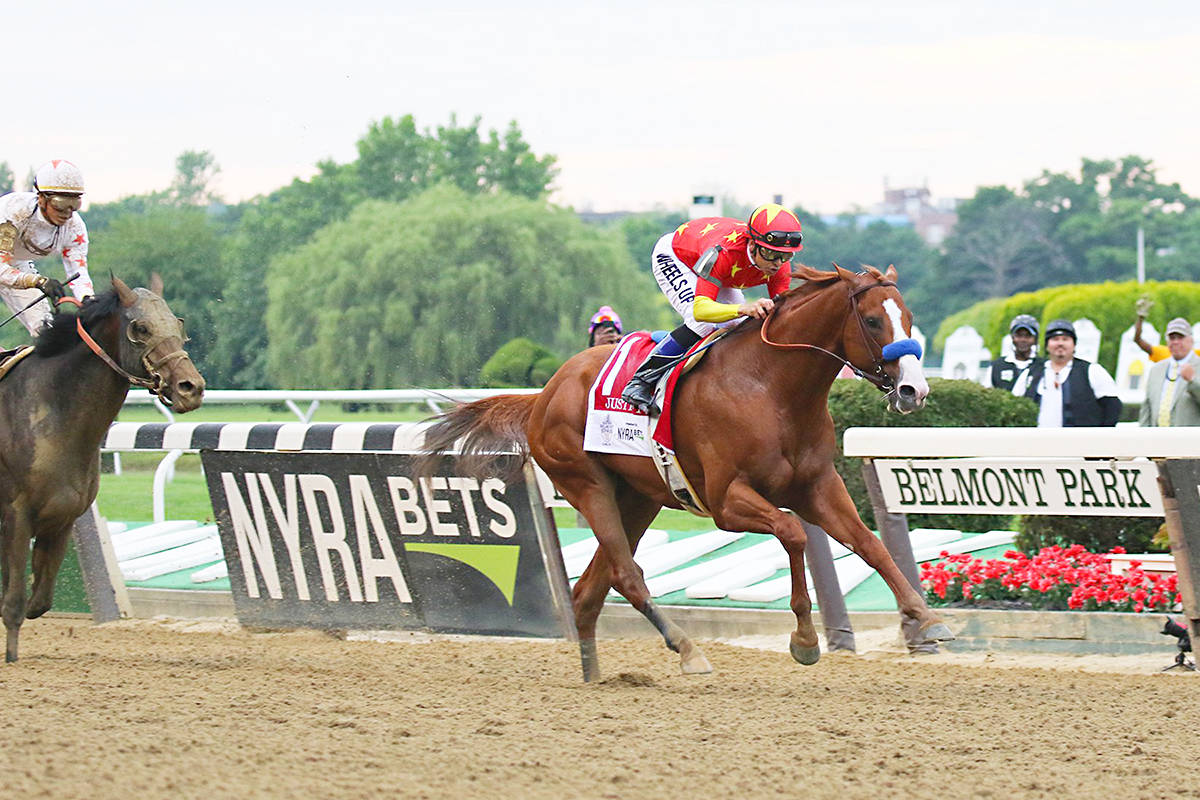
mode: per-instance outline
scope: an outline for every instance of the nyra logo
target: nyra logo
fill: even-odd
[[[517,533],[515,512],[504,499],[505,484],[497,478],[481,481],[466,477],[434,477],[417,481],[403,475],[372,479],[362,474],[349,474],[338,482],[326,474],[238,472],[221,471],[219,475],[248,597],[280,599],[287,595],[305,602],[317,592],[327,601],[378,602],[382,599],[411,604],[412,595],[404,566],[431,555],[456,561],[483,575],[512,605],[521,546],[505,542]]]

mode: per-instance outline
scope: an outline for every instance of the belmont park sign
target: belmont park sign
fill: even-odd
[[[1150,461],[1103,461],[1075,459],[1002,459],[956,458],[923,460],[876,459],[874,463],[889,512],[996,514],[1034,514],[1112,516],[1163,516],[1156,466]]]

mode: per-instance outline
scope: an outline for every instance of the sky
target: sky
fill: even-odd
[[[3,20],[9,44],[6,123],[0,129],[0,154],[21,184],[30,169],[50,158],[68,158],[84,169],[91,203],[162,189],[172,181],[175,158],[185,150],[210,150],[221,170],[214,188],[227,202],[243,201],[314,173],[317,161],[353,161],[356,142],[374,120],[413,114],[420,129],[481,116],[483,130],[517,123],[535,152],[558,157],[553,201],[595,211],[683,208],[694,193],[715,193],[754,205],[780,193],[786,203],[829,214],[878,202],[884,186],[927,185],[934,197],[970,197],[981,184],[1017,186],[1044,171],[1077,171],[1082,158],[1118,158],[1131,152],[1154,160],[1161,178],[1200,196],[1200,2],[1014,1],[999,3],[926,0],[907,2],[603,2],[357,0],[342,4],[311,0],[174,3],[66,0],[7,4]]]

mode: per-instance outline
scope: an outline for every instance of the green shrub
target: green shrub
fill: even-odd
[[[1014,543],[1016,548],[1030,555],[1045,547],[1056,545],[1062,547],[1078,544],[1095,553],[1105,553],[1117,546],[1124,547],[1127,552],[1138,553],[1162,549],[1151,545],[1151,540],[1163,522],[1163,518],[1092,516],[1039,516],[1019,516],[1018,533]]]
[[[1166,322],[1177,315],[1191,318],[1192,310],[1200,306],[1200,284],[1186,281],[1149,282],[1139,285],[1134,281],[1055,286],[1006,298],[990,298],[946,318],[938,328],[933,341],[934,349],[942,349],[949,334],[962,325],[973,326],[984,339],[985,346],[997,353],[1011,321],[1017,314],[1028,313],[1038,319],[1043,331],[1047,323],[1055,319],[1091,319],[1101,332],[1100,363],[1112,373],[1115,369],[1121,334],[1135,322],[1134,304],[1137,298],[1145,294],[1156,301],[1147,320],[1160,332],[1164,330]]]
[[[502,345],[481,368],[480,377],[482,385],[489,388],[506,388],[543,386],[563,362],[547,349],[524,337],[518,337]]]
[[[1001,390],[985,388],[970,381],[932,379],[930,393],[924,408],[909,415],[901,415],[890,411],[877,389],[865,381],[837,380],[829,395],[829,408],[834,421],[838,444],[836,466],[857,506],[859,514],[869,527],[875,528],[874,516],[862,473],[862,459],[842,456],[842,435],[849,427],[1031,427],[1036,425],[1037,407],[1033,402]],[[975,531],[1006,529],[1011,525],[1012,517],[1008,515],[987,515],[915,514],[909,516],[910,527],[928,527]]]

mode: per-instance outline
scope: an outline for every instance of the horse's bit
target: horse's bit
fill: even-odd
[[[774,310],[763,323],[760,329],[760,339],[770,346],[782,349],[811,349],[825,354],[841,362],[852,370],[855,374],[871,383],[882,391],[889,393],[895,391],[894,383],[883,367],[885,361],[893,360],[912,352],[914,345],[919,353],[919,346],[910,339],[898,341],[881,348],[868,331],[858,306],[858,296],[873,288],[897,286],[893,281],[879,281],[870,285],[861,287],[850,293],[848,297],[861,334],[873,359],[873,369],[868,373],[842,357],[824,348],[813,344],[776,342],[769,339],[767,333],[768,323],[773,316]],[[912,346],[904,347],[910,341]]]

